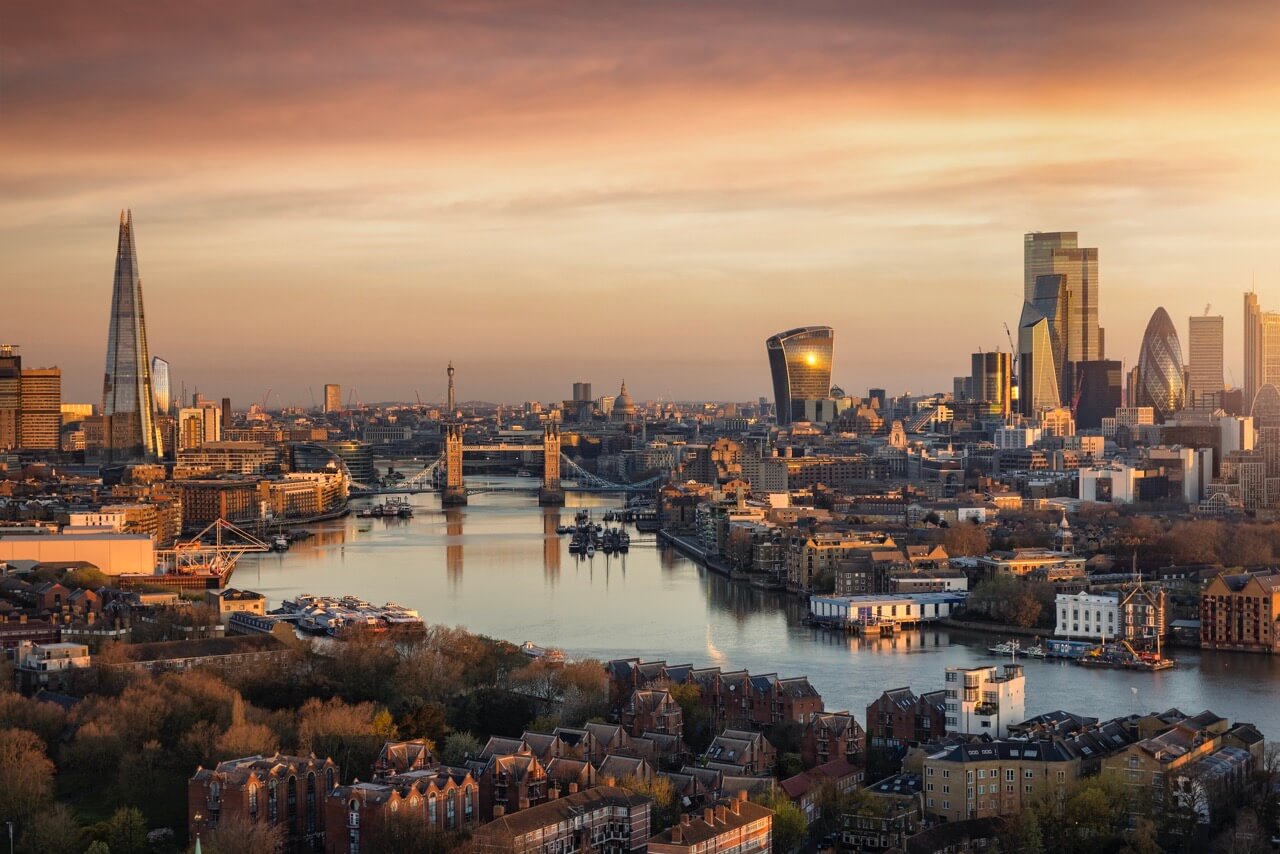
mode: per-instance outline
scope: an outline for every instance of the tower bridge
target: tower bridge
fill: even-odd
[[[461,506],[467,503],[467,494],[463,478],[463,456],[465,452],[488,453],[527,453],[536,449],[538,445],[519,443],[505,443],[470,445],[464,445],[462,425],[450,424],[446,428],[442,459],[443,463],[442,504],[446,506]],[[560,483],[561,441],[559,427],[553,424],[544,426],[541,448],[543,453],[543,478],[539,494],[539,504],[557,506],[564,504],[564,494]]]

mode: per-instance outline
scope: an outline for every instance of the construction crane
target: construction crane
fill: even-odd
[[[1011,358],[1016,360],[1018,354],[1017,352],[1017,348],[1012,337],[1011,331],[1006,321],[1003,325],[1006,332],[1006,335],[1010,346]]]
[[[1204,311],[1204,316],[1209,316],[1211,308],[1211,304],[1206,304]]]
[[[267,410],[268,400],[273,390],[274,389],[269,387],[264,394],[261,403],[261,410],[265,413]]]

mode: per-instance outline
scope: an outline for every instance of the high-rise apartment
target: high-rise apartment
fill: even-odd
[[[1224,319],[1221,315],[1215,316],[1189,317],[1189,351],[1187,395],[1187,405],[1193,408],[1212,410],[1220,405],[1221,392],[1224,388],[1224,354],[1223,341]]]
[[[158,357],[152,357],[151,371],[153,394],[157,413],[163,415],[170,415],[173,401],[169,362]]]
[[[117,461],[158,458],[163,452],[161,437],[155,418],[156,409],[152,385],[150,356],[148,350],[142,292],[139,275],[131,211],[121,211],[103,394],[104,438],[107,458]]]
[[[1160,307],[1153,313],[1143,337],[1139,356],[1136,406],[1151,407],[1155,413],[1156,420],[1161,423],[1184,406],[1185,394],[1182,356],[1176,329],[1164,308]]]
[[[19,416],[19,446],[27,450],[60,450],[61,414],[61,373],[58,367],[46,368],[23,368],[21,374],[21,410]]]
[[[19,438],[19,420],[21,408],[21,358],[16,345],[0,344],[0,451],[17,447]]]
[[[324,412],[329,413],[342,411],[341,388],[339,384],[326,384],[324,387]]]
[[[775,396],[777,422],[781,427],[805,419],[806,401],[827,400],[830,395],[834,332],[829,326],[808,326],[789,330],[770,337],[766,342]]]

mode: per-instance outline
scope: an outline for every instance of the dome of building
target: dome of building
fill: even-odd
[[[612,420],[619,421],[626,421],[633,420],[635,416],[635,405],[629,393],[625,380],[623,380],[619,394],[614,403],[612,414]]]
[[[832,386],[830,390],[830,397],[834,399],[839,399],[845,397],[846,395],[843,389],[838,386]]]
[[[1185,398],[1184,371],[1179,340],[1176,329],[1165,309],[1161,306],[1153,313],[1143,337],[1138,362],[1138,374],[1137,405],[1152,407],[1157,423],[1162,423],[1183,407]]]

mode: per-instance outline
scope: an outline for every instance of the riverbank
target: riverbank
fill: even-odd
[[[933,624],[937,626],[987,634],[1008,635],[1036,638],[1047,638],[1052,637],[1053,633],[1051,629],[1033,627],[1027,628],[1005,624],[976,621],[965,621],[952,618],[941,618]]]

